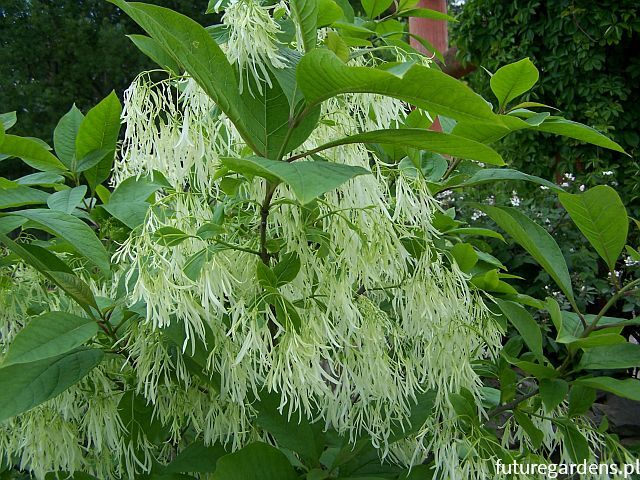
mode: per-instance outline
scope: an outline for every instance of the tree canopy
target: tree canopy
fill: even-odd
[[[57,119],[75,102],[83,111],[95,104],[113,90],[120,93],[128,86],[135,75],[142,70],[154,67],[153,63],[139,51],[125,35],[137,31],[135,24],[113,5],[103,0],[4,0],[0,6],[0,63],[3,67],[0,77],[0,111],[17,111],[19,119],[15,132],[49,140]],[[206,21],[204,3],[186,0],[156,0],[154,3],[175,9],[202,22]]]
[[[636,55],[640,48],[640,28],[639,3],[633,0],[605,0],[598,2],[574,0],[507,2],[492,0],[468,0],[462,9],[456,24],[452,24],[453,39],[465,60],[495,72],[500,65],[528,57],[544,72],[529,98],[534,101],[557,106],[564,114],[608,133],[633,155],[634,160],[590,146],[576,147],[574,142],[558,138],[541,139],[526,133],[511,137],[504,145],[505,158],[517,166],[528,163],[536,174],[547,174],[551,168],[558,176],[565,172],[583,172],[592,175],[599,171],[613,171],[626,197],[630,200],[637,198],[640,192],[636,179],[640,173],[638,154],[640,139],[636,128],[640,120],[640,58]],[[474,88],[486,94],[489,85],[487,71],[479,69],[467,78]]]

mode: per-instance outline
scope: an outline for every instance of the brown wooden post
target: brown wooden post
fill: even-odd
[[[411,33],[420,36],[428,41],[437,49],[444,54],[448,48],[448,35],[447,22],[445,21],[411,17],[409,20],[409,28]],[[420,8],[427,8],[445,13],[447,13],[447,4],[446,0],[421,0],[417,6]],[[411,38],[411,45],[420,51],[429,54],[420,43]]]
[[[413,34],[420,36],[430,42],[434,47],[444,54],[448,48],[448,30],[446,21],[428,19],[424,18],[409,17],[409,31]],[[446,0],[421,0],[416,7],[427,8],[445,13],[447,13],[447,5]],[[428,55],[432,55],[432,53],[427,51],[419,42],[412,38],[410,39],[411,45],[418,50]],[[443,131],[437,118],[431,128],[432,130]]]

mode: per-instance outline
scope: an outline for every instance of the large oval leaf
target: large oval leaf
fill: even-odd
[[[64,312],[48,312],[31,320],[16,336],[9,345],[7,353],[2,364],[4,368],[10,365],[32,362],[61,355],[80,346],[93,337],[98,331],[98,326],[95,321]]]
[[[402,76],[376,68],[346,66],[333,52],[323,49],[314,49],[302,58],[297,69],[297,80],[308,104],[315,105],[329,98],[346,93],[375,93],[400,99],[433,113],[459,120],[484,123],[502,124],[499,116],[495,115],[488,104],[478,95],[462,83],[436,69],[432,69],[413,64]]]
[[[290,186],[292,191],[302,204],[308,203],[321,195],[338,187],[349,180],[357,176],[371,173],[364,168],[325,161],[303,161],[290,163],[282,161],[276,161],[258,157],[240,158],[227,157],[222,159],[223,164],[232,170],[240,173],[259,176],[274,182],[283,182]]]
[[[333,141],[323,145],[313,151],[320,151],[340,145],[356,143],[374,143],[404,146],[408,148],[414,148],[457,157],[474,160],[494,165],[504,165],[502,158],[495,150],[481,143],[454,135],[422,129],[407,128],[403,129],[378,130],[354,135]]]
[[[79,381],[98,365],[104,356],[103,350],[93,349],[80,349],[61,356],[24,364],[16,364],[0,369],[0,422],[19,414],[27,411],[61,393]]]
[[[0,154],[20,158],[28,165],[37,170],[43,171],[60,173],[67,170],[65,166],[56,157],[37,141],[27,138],[6,134],[0,146]]]
[[[113,92],[88,112],[80,125],[76,138],[76,160],[79,161],[94,151],[112,152],[102,156],[97,164],[83,173],[92,189],[107,179],[110,173],[120,129],[120,118],[122,107],[117,95]]]
[[[495,301],[502,312],[522,337],[524,341],[534,355],[542,362],[544,362],[542,343],[542,334],[539,326],[530,313],[523,307],[517,303],[496,298]]]
[[[628,230],[629,221],[625,207],[616,191],[611,187],[604,185],[599,185],[580,194],[559,193],[559,199],[569,214],[571,218],[605,262],[610,270],[614,269],[616,261],[625,246]]]
[[[30,209],[12,212],[12,215],[17,215],[27,219],[35,223],[44,229],[69,242],[76,250],[80,254],[87,258],[87,260],[97,266],[103,273],[108,274],[110,270],[110,264],[109,257],[104,247],[91,228],[83,222],[77,218],[64,212],[45,209]]]
[[[296,480],[298,476],[285,455],[276,448],[261,442],[255,442],[234,453],[222,457],[218,460],[216,470],[212,477],[213,480]]]
[[[568,120],[561,117],[552,116],[547,118],[543,123],[537,126],[531,126],[532,129],[540,131],[564,136],[605,148],[623,153],[626,153],[621,146],[596,130],[586,125]]]
[[[548,232],[517,210],[509,207],[497,207],[481,205],[477,207],[486,213],[536,260],[553,279],[570,301],[575,302],[568,267],[560,249],[555,241]]]
[[[0,209],[13,208],[27,205],[44,204],[46,203],[49,196],[46,192],[25,186],[4,179],[0,179]]]
[[[501,109],[512,100],[530,90],[539,79],[539,73],[537,69],[534,65],[527,57],[521,60],[504,66],[497,70],[490,80],[490,85],[492,90],[499,102]]]
[[[535,183],[546,187],[555,191],[561,192],[565,191],[561,187],[549,181],[542,178],[511,169],[490,169],[488,168],[479,170],[466,180],[459,184],[455,184],[448,187],[449,188],[469,187],[494,182],[501,182],[507,180],[520,180]]]
[[[590,348],[586,350],[581,359],[579,364],[579,368],[586,370],[626,369],[640,366],[640,345],[636,344],[626,343],[625,344],[609,345]]]
[[[299,31],[304,50],[309,51],[316,47],[317,39],[318,2],[318,0],[291,0],[290,4],[291,10]]]
[[[60,160],[67,168],[71,168],[75,157],[76,147],[76,137],[84,116],[80,110],[74,104],[71,108],[59,121],[54,131],[53,137],[55,150]]]
[[[576,380],[572,383],[585,386],[612,393],[620,397],[627,398],[636,401],[640,401],[640,380],[630,378],[621,380],[609,377],[583,377]]]

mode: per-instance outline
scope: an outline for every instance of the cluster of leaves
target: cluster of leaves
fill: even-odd
[[[518,130],[558,134],[621,152],[623,148],[593,129],[551,114],[545,105],[528,102],[510,106],[537,83],[538,72],[528,59],[503,67],[493,75],[490,86],[498,101],[495,110],[466,86],[434,69],[410,62],[379,68],[349,66],[346,62],[353,54],[342,45],[373,48],[392,18],[361,21],[344,4],[331,1],[292,0],[294,27],[305,41],[305,54],[275,76],[274,85],[260,93],[241,93],[233,79],[237,75],[210,32],[187,17],[156,6],[112,0],[148,33],[135,43],[165,68],[187,71],[233,123],[251,151],[243,158],[225,158],[220,176],[262,177],[266,187],[255,253],[263,260],[256,279],[268,294],[296,276],[300,259],[284,254],[274,264],[265,231],[273,195],[279,184],[287,184],[301,207],[368,170],[325,161],[317,154],[339,145],[362,142],[393,168],[428,179],[434,193],[520,179],[552,188],[576,225],[611,269],[626,243],[628,216],[616,192],[600,186],[578,195],[567,194],[551,182],[503,166],[502,157],[487,144]],[[113,93],[84,115],[74,107],[60,121],[54,133],[54,150],[39,140],[8,134],[16,117],[4,114],[0,131],[0,154],[21,159],[39,173],[0,183],[0,240],[10,252],[3,262],[22,262],[36,269],[55,288],[59,289],[84,312],[82,316],[50,310],[30,319],[7,348],[0,371],[0,422],[49,400],[79,381],[106,357],[128,356],[119,334],[122,326],[145,317],[145,305],[126,305],[124,284],[117,299],[95,296],[87,282],[109,283],[113,269],[108,260],[114,237],[141,225],[157,191],[171,188],[161,176],[124,180],[113,193],[103,185],[111,170],[119,129],[120,105]],[[545,270],[568,300],[570,309],[563,309],[553,298],[537,299],[518,293],[500,261],[483,249],[479,237],[503,238],[499,232],[461,224],[451,212],[435,214],[434,225],[442,234],[437,246],[470,277],[470,286],[487,296],[499,322],[509,321],[516,331],[496,360],[477,364],[485,379],[490,419],[511,414],[539,448],[543,436],[530,419],[552,411],[568,396],[568,413],[551,419],[571,447],[570,455],[577,463],[590,456],[587,441],[572,422],[572,416],[585,416],[598,389],[640,401],[640,381],[616,378],[628,368],[640,366],[640,348],[620,334],[625,326],[639,323],[637,319],[607,317],[608,311],[625,295],[636,293],[637,280],[617,286],[617,293],[595,314],[587,314],[577,305],[568,269],[556,241],[541,227],[514,208],[477,205]],[[232,454],[217,445],[205,446],[198,440],[181,448],[169,465],[155,465],[149,478],[194,478],[187,474],[211,474],[214,479],[247,480],[382,478],[395,479],[430,478],[430,465],[417,466],[410,471],[382,463],[366,435],[353,444],[295,415],[290,420],[277,409],[280,400],[265,394],[256,402],[257,422],[278,447],[256,442]],[[316,128],[320,103],[343,93],[374,93],[397,98],[439,117],[445,132],[428,131],[426,116],[406,115],[405,128],[365,132],[337,140],[302,153],[292,154]],[[473,398],[463,391],[450,395],[463,429],[482,435],[476,451],[482,458],[523,459],[531,452],[500,447],[499,431],[482,417]],[[120,407],[130,436],[141,430],[161,445],[168,433],[153,417],[151,407],[124,387]],[[416,433],[432,409],[433,391],[416,400],[410,426],[398,431],[393,442]],[[549,315],[555,335],[551,356],[540,325],[529,309]],[[191,355],[187,368],[201,375],[207,352],[201,344]],[[184,240],[183,231],[160,229],[156,240],[168,246]],[[334,28],[323,49],[316,46],[317,27],[328,25]],[[362,3],[370,18],[382,15],[388,6],[368,1]],[[215,223],[197,234],[218,246]],[[394,14],[438,16],[411,6]],[[292,310],[274,294],[274,309]],[[416,256],[428,239],[415,238]]]
[[[452,37],[463,60],[482,67],[467,77],[469,84],[480,93],[488,92],[491,73],[506,63],[527,56],[545,73],[525,99],[554,105],[572,118],[607,132],[631,154],[631,158],[616,153],[550,136],[541,143],[539,137],[523,132],[504,139],[496,146],[510,166],[554,181],[576,191],[606,183],[614,187],[634,218],[638,217],[638,184],[639,164],[637,154],[640,139],[635,128],[639,117],[637,80],[640,73],[640,65],[632,53],[637,49],[640,27],[637,2],[627,1],[586,2],[576,1],[503,3],[490,0],[468,0],[452,26]],[[577,289],[577,300],[581,308],[592,309],[602,306],[615,291],[614,285],[605,278],[610,267],[590,251],[554,198],[535,186],[504,184],[465,193],[464,200],[508,202],[513,198],[531,217],[539,219],[554,236],[570,266]],[[494,240],[488,240],[498,257],[515,273],[528,279],[521,285],[528,294],[541,297],[551,292],[548,275]],[[618,260],[613,276],[623,275],[632,280],[637,274],[632,254]],[[636,300],[628,297],[619,307],[620,313],[638,311]],[[458,213],[467,220],[477,217],[473,209],[463,206]],[[632,243],[639,240],[638,230],[630,231]],[[484,218],[480,223],[492,229],[492,224]]]
[[[67,0],[61,1],[39,0],[5,0],[0,11],[0,29],[3,33],[0,43],[0,63],[3,67],[0,83],[0,102],[3,111],[18,110],[21,122],[15,127],[19,134],[38,137],[48,141],[59,116],[73,101],[82,109],[88,109],[114,89],[120,95],[138,72],[154,65],[129,42],[124,33],[134,31],[135,24],[112,5],[101,0]],[[206,20],[202,7],[193,2],[178,0],[159,0],[154,3],[179,10],[201,21]],[[3,176],[18,177],[20,165],[7,162],[0,171]]]
[[[560,184],[563,173],[573,173],[587,186],[598,184],[601,171],[613,171],[622,197],[629,206],[633,215],[637,217],[638,184],[633,179],[638,177],[640,169],[637,153],[640,142],[636,127],[640,118],[638,80],[640,76],[640,64],[636,55],[640,33],[639,6],[634,0],[619,1],[609,0],[595,4],[585,0],[543,2],[536,0],[514,3],[491,0],[468,0],[452,26],[452,37],[463,60],[482,67],[468,77],[469,84],[480,93],[487,93],[489,74],[502,65],[524,57],[530,58],[545,73],[527,98],[538,102],[552,104],[570,117],[608,133],[632,155],[632,159],[599,149],[552,137],[541,143],[539,138],[526,133],[515,135],[501,143],[500,149],[509,165],[543,177],[553,173]]]

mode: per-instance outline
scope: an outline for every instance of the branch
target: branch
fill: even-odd
[[[436,61],[444,73],[453,77],[454,78],[459,79],[476,70],[478,66],[471,64],[466,64],[460,61],[457,56],[458,51],[457,47],[451,47],[443,53],[443,55],[445,62],[443,63],[437,60]]]

